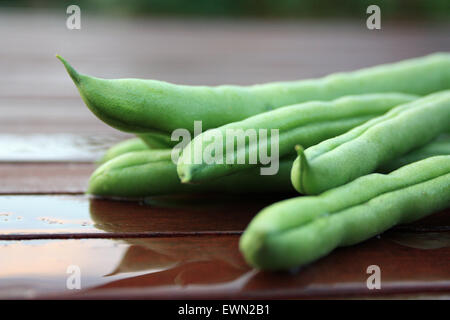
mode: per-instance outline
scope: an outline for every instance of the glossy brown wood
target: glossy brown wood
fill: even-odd
[[[91,199],[90,204],[91,217],[97,228],[110,232],[134,232],[157,231],[180,232],[213,231],[243,231],[254,215],[266,206],[276,201],[289,197],[288,195],[284,196],[257,195],[249,196],[244,199],[238,197],[203,194],[205,195],[162,197],[151,199],[151,204],[144,205],[133,202],[115,201],[96,199]]]
[[[248,197],[244,200],[237,197],[232,197],[213,195],[158,197],[146,200],[146,204],[134,201],[118,201],[97,199],[82,195],[47,195],[6,195],[0,196],[0,240],[51,239],[69,237],[73,238],[148,237],[159,237],[163,236],[178,237],[191,234],[201,236],[209,234],[240,234],[254,215],[264,207],[283,198],[282,196],[253,195]]]
[[[88,179],[95,167],[92,163],[83,164],[65,163],[0,163],[0,175],[1,179],[0,188],[0,194],[68,194],[82,194],[86,189]]]
[[[14,134],[18,135],[37,134],[55,134],[68,133],[90,135],[94,135],[109,134],[113,136],[122,135],[126,135],[100,122],[84,105],[77,95],[76,91],[69,97],[59,97],[58,85],[56,85],[54,93],[45,97],[40,95],[27,97],[29,90],[24,91],[23,94],[12,97],[7,93],[0,93],[0,109],[2,116],[0,119],[0,134]],[[48,67],[57,67],[56,61],[51,64],[48,60]],[[28,79],[23,79],[16,85],[22,85]],[[70,82],[65,83],[67,89],[71,90],[70,86]],[[43,83],[42,86],[47,87]]]
[[[58,265],[77,264],[90,275],[81,291],[71,291],[60,287],[67,275],[61,271],[51,274],[53,286],[42,293],[44,297],[52,297],[52,293],[58,292],[59,298],[122,298],[236,298],[255,299],[278,298],[339,298],[362,297],[385,297],[403,295],[450,294],[450,244],[438,249],[418,249],[396,243],[390,240],[398,231],[391,231],[381,236],[351,247],[340,248],[324,258],[294,272],[265,272],[253,270],[247,266],[238,250],[238,237],[185,237],[181,239],[164,238],[156,239],[127,239],[118,241],[106,240],[86,240],[78,243],[73,240],[57,243],[58,250],[54,249],[48,244],[37,247],[29,259],[38,256],[40,249],[43,256],[51,261],[53,255],[58,255]],[[367,270],[368,265],[378,265],[381,271],[381,290],[369,290],[366,285],[368,275]],[[32,272],[38,277],[31,264],[15,274],[28,274]],[[26,266],[26,255],[20,261]],[[73,254],[60,254],[72,250]],[[117,241],[117,246],[110,245]],[[5,270],[10,269],[7,263]],[[28,251],[22,249],[24,254]]]
[[[269,196],[265,195],[249,195],[244,198],[213,194],[155,197],[144,202],[98,199],[81,195],[14,195],[0,196],[0,240],[52,239],[73,238],[108,238],[147,237],[151,238],[217,235],[240,235],[254,216],[264,207],[292,195]],[[447,209],[412,224],[395,226],[394,229],[406,233],[414,233],[425,242],[424,235],[433,235],[442,231],[450,231],[450,216]]]

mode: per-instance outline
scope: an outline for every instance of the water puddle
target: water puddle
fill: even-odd
[[[193,198],[192,203],[186,199],[187,202],[177,202],[178,197],[171,202],[168,197],[161,201],[146,202],[118,201],[92,198],[78,195],[12,195],[10,196],[0,196],[0,234],[63,233],[91,233],[114,232],[118,233],[149,232],[178,232],[189,233],[219,231],[243,231],[254,215],[267,205],[270,200],[262,201],[257,198],[253,198],[228,202],[229,198],[216,198],[213,202],[203,203],[197,198]]]
[[[125,243],[109,240],[35,240],[31,241],[11,241],[6,245],[0,244],[0,260],[2,264],[0,271],[0,298],[32,298],[40,294],[63,293],[70,294],[78,290],[70,290],[67,286],[68,277],[73,274],[74,266],[80,273],[80,285],[82,289],[100,285],[111,281],[142,274],[139,270],[119,273],[112,275],[116,265],[126,253],[130,245]],[[153,271],[146,270],[145,274]]]
[[[7,234],[49,233],[98,232],[99,230],[94,227],[89,211],[89,203],[85,197],[79,196],[0,196],[0,234]]]
[[[7,245],[0,244],[0,260],[2,264],[0,271],[0,298],[28,297],[32,298],[40,294],[75,293],[67,288],[66,282],[75,266],[81,273],[81,289],[100,290],[143,287],[156,289],[166,287],[183,289],[188,285],[207,285],[226,284],[238,279],[249,270],[237,250],[237,237],[212,237],[208,239],[191,237],[187,237],[182,240],[166,238],[158,239],[137,239],[109,240],[105,239],[85,240],[10,241]],[[16,288],[15,292],[11,293],[10,288]]]
[[[448,247],[450,247],[450,232],[425,232],[421,233],[415,232],[390,232],[385,234],[382,238],[392,241],[400,245],[412,248],[426,250],[438,249]]]
[[[83,162],[91,162],[100,158],[108,148],[119,141],[124,140],[124,136],[104,135],[89,135],[61,134],[0,134],[0,162],[38,162],[49,161],[56,162],[60,161]]]

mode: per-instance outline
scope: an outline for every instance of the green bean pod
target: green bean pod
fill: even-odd
[[[123,131],[138,133],[153,132],[158,131],[168,133],[183,127],[193,133],[194,120],[201,120],[204,130],[214,128],[283,106],[314,100],[331,100],[342,96],[366,93],[389,92],[400,92],[412,94],[423,95],[441,90],[450,89],[450,54],[440,53],[419,58],[373,67],[351,72],[333,74],[320,79],[270,83],[250,86],[240,86],[226,85],[214,87],[177,85],[161,81],[134,79],[102,79],[80,74],[58,55],[78,89],[85,103],[96,116],[111,126]]]
[[[173,146],[170,142],[170,138],[159,135],[160,134],[155,135],[145,133],[147,134],[137,134],[138,137],[125,140],[114,145],[107,150],[103,156],[97,163],[100,164],[104,163],[123,154],[135,151],[142,151],[152,149],[166,149]]]
[[[166,149],[174,146],[178,142],[171,141],[169,136],[158,133],[147,133],[143,134],[137,134],[138,138],[132,138],[118,143],[107,150],[102,158],[97,163],[104,163],[120,155],[134,151],[142,151],[150,149]]]
[[[173,147],[179,142],[175,141],[172,141],[170,135],[162,133],[156,132],[147,132],[145,133],[141,133],[135,134],[140,138],[141,138],[148,147],[154,149],[164,149]]]
[[[132,138],[120,142],[114,145],[107,150],[103,156],[98,162],[100,164],[104,163],[123,154],[135,151],[141,151],[149,149],[148,145],[140,138]]]
[[[415,100],[418,96],[396,93],[387,93],[385,94],[371,94],[348,96],[331,101],[313,101],[284,107],[257,115],[238,122],[231,123],[205,132],[197,136],[184,148],[177,167],[178,173],[182,182],[193,183],[210,180],[252,167],[263,166],[260,156],[260,149],[267,146],[268,154],[272,153],[271,143],[273,137],[269,134],[275,129],[278,133],[278,141],[273,140],[277,151],[273,154],[274,158],[281,157],[294,153],[294,148],[297,143],[307,147],[343,133],[375,117],[380,116],[396,106]],[[210,154],[222,155],[213,161],[204,161],[203,156],[206,150],[211,150]],[[232,152],[229,152],[229,142],[235,140],[242,140],[241,144],[235,143]],[[236,132],[236,138],[226,134],[230,132]],[[250,139],[250,132],[255,136]],[[263,140],[262,136],[267,137],[267,141]],[[193,161],[199,158],[203,161]],[[211,137],[211,133],[218,134]],[[244,142],[247,137],[248,141]]]
[[[396,107],[383,116],[373,119],[339,136],[324,141],[303,151],[301,147],[297,148],[299,156],[294,162],[291,173],[291,180],[296,190],[304,194],[318,194],[329,189],[345,184],[360,176],[373,172],[381,166],[398,157],[426,144],[439,135],[446,132],[450,126],[450,91],[443,91]]]
[[[262,210],[251,222],[240,239],[240,249],[248,263],[257,268],[274,270],[294,268],[310,263],[326,255],[339,246],[349,246],[373,237],[398,224],[409,223],[450,206],[450,156],[437,156],[407,165],[387,175],[376,173],[361,177],[345,185],[328,191],[318,196],[308,196],[293,198],[276,203]]]
[[[123,157],[119,160],[110,161],[91,176],[88,193],[105,197],[122,198],[127,199],[149,197],[157,195],[203,192],[211,191],[232,193],[273,192],[290,192],[294,190],[290,183],[289,176],[292,160],[288,158],[281,161],[280,172],[276,177],[268,176],[261,176],[252,168],[215,181],[192,185],[181,184],[179,180],[175,175],[176,171],[175,165],[170,161],[170,150],[150,150],[134,151],[129,150],[123,153],[116,152],[114,159],[126,153],[127,157]],[[391,171],[401,166],[433,156],[442,155],[450,155],[450,137],[444,135],[427,145],[399,158],[394,159],[383,167],[383,171]],[[126,145],[127,140],[122,144]],[[258,184],[260,181],[264,185]],[[225,184],[221,185],[224,180]]]
[[[160,195],[204,192],[243,193],[275,192],[280,193],[295,192],[290,182],[289,174],[293,159],[280,161],[280,169],[277,175],[269,176],[261,176],[257,170],[246,170],[219,180],[197,185],[190,185],[182,184],[177,176],[176,165],[172,162],[170,149],[151,150],[126,153],[107,162],[95,170],[90,179],[87,193],[99,196],[117,198],[140,198]]]
[[[382,173],[387,173],[395,170],[405,165],[431,157],[441,155],[450,155],[450,134],[445,134],[440,136],[436,139],[430,143],[424,146],[414,150],[409,153],[402,156],[394,159],[383,165],[376,171]]]

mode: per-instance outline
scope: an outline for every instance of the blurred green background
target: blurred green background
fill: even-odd
[[[368,6],[372,4],[380,5],[383,19],[420,20],[448,20],[450,16],[450,0],[308,0],[130,0],[126,1],[120,0],[83,0],[79,1],[53,0],[0,0],[0,7],[31,8],[59,8],[66,7],[71,4],[76,4],[89,11],[103,14],[124,15],[192,16],[213,17],[233,17],[284,18],[294,19],[299,18],[351,18],[360,19]]]

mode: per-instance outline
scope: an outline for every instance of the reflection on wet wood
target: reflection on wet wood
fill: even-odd
[[[72,162],[70,163],[79,162],[92,163],[99,159],[109,147],[120,141],[124,140],[124,135],[117,134],[113,135],[109,134],[88,135],[61,133],[57,134],[0,134],[0,162]]]
[[[28,234],[28,235],[65,233],[65,234],[86,232],[100,232],[94,226],[89,214],[89,205],[86,198],[78,196],[24,196],[13,195],[9,196],[0,196],[0,212],[8,215],[5,217],[0,217],[0,236],[10,235],[13,240],[16,235]]]
[[[155,231],[185,232],[208,231],[242,231],[256,213],[269,204],[282,199],[282,196],[253,195],[244,199],[236,197],[223,197],[211,195],[177,197],[158,199],[154,198],[151,202],[147,201],[147,205],[130,202],[124,202],[96,199],[92,199],[90,203],[91,216],[97,228],[110,232],[132,232]]]
[[[85,238],[139,238],[143,237],[154,238],[168,237],[177,238],[192,235],[200,236],[221,235],[240,235],[254,216],[264,207],[289,196],[250,195],[246,198],[211,194],[209,195],[196,195],[157,197],[142,202],[106,200],[77,195],[20,195],[0,196],[0,240],[7,240]],[[448,209],[411,224],[398,226],[392,229],[398,231],[398,241],[402,241],[401,235],[411,233],[413,238],[415,233],[419,242],[426,247],[425,240],[429,242],[428,246],[441,244],[436,241],[436,235],[432,240],[430,235],[450,230],[450,216]],[[424,232],[430,234],[421,236]]]
[[[326,298],[391,296],[446,293],[450,291],[450,246],[424,250],[401,245],[393,241],[388,233],[360,244],[336,250],[330,255],[294,272],[265,272],[253,270],[246,264],[238,250],[239,236],[225,237],[221,236],[148,239],[144,238],[117,240],[74,240],[16,243],[7,242],[0,252],[6,263],[0,271],[1,278],[7,277],[8,281],[0,283],[0,296],[6,287],[21,284],[42,297],[115,298],[255,298],[259,299],[274,298]],[[82,291],[71,291],[63,287],[66,278],[65,267],[77,264],[85,274],[82,278]],[[381,290],[368,290],[366,283],[369,275],[366,268],[371,265],[378,265],[381,271]],[[37,279],[47,278],[45,290],[37,285]],[[18,254],[18,261],[10,260],[11,254]],[[13,267],[20,261],[20,268]]]
[[[338,249],[326,257],[293,273],[283,272],[258,272],[247,266],[238,249],[239,236],[224,236],[212,235],[200,237],[196,236],[122,239],[112,240],[37,240],[21,242],[7,241],[0,242],[0,257],[2,264],[0,275],[3,279],[0,285],[0,296],[9,294],[9,288],[27,288],[14,293],[19,297],[33,291],[37,297],[134,298],[322,298],[364,296],[380,296],[425,294],[450,291],[450,248],[448,242],[442,240],[439,246],[426,247],[430,239],[416,236],[423,233],[403,231],[397,228],[356,246]],[[83,271],[83,290],[76,292],[63,288],[67,275],[64,269],[73,264],[78,265]],[[378,265],[381,270],[382,290],[368,290],[366,286],[368,276],[366,272],[368,265]],[[434,232],[435,241],[450,238],[447,232]],[[443,235],[437,239],[436,233]],[[420,245],[421,238],[426,241]]]
[[[418,249],[429,250],[442,248],[446,247],[450,247],[450,232],[423,232],[419,233],[403,232],[390,232],[387,234],[387,239],[404,246]]]
[[[161,261],[161,257],[166,258],[165,267],[173,263],[173,267],[157,273],[146,274],[114,281],[91,289],[85,292],[86,296],[100,296],[125,289],[139,297],[216,298],[304,298],[366,296],[441,291],[450,291],[450,247],[433,250],[421,250],[399,245],[391,241],[387,237],[375,238],[365,243],[347,248],[340,248],[327,257],[301,269],[295,273],[279,272],[256,272],[247,267],[237,251],[238,237],[230,238],[205,239],[202,244],[196,241],[176,242],[139,239],[138,243],[152,252],[153,261]],[[369,290],[365,284],[369,275],[366,271],[369,265],[377,265],[381,268],[382,284],[381,290]],[[134,251],[134,255],[125,254],[121,267],[133,265],[133,261],[143,261]],[[435,262],[438,257],[443,258],[442,264]],[[189,251],[192,255],[184,253],[190,246],[194,246]],[[405,265],[411,266],[405,271]],[[151,262],[148,266],[156,267]],[[136,292],[136,288],[143,289]]]
[[[126,201],[117,201],[96,199],[78,195],[2,195],[0,199],[0,239],[7,240],[65,238],[63,237],[80,238],[156,237],[169,236],[178,237],[191,234],[202,236],[206,234],[240,234],[254,215],[265,206],[281,198],[254,196],[242,200],[235,198],[208,195],[209,200],[205,202],[205,196],[183,197],[174,197],[170,202],[167,196],[158,200],[154,199],[145,203]]]
[[[412,223],[407,225],[399,226],[396,228],[406,231],[426,232],[443,231],[450,231],[450,207],[442,211],[428,216],[424,218]]]

